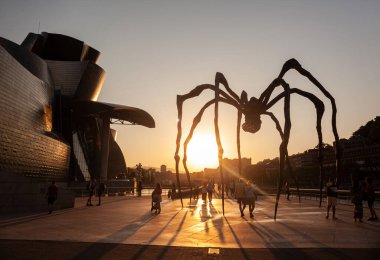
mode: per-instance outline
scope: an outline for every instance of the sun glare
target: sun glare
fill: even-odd
[[[190,169],[194,171],[199,171],[205,168],[216,168],[218,165],[218,150],[215,138],[215,136],[209,133],[195,133],[188,145],[187,158],[187,163]]]

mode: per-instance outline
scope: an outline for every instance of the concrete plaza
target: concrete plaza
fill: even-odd
[[[223,217],[220,199],[214,199],[212,204],[204,204],[202,200],[189,202],[189,199],[184,199],[184,209],[179,200],[172,201],[165,198],[162,204],[162,211],[160,215],[150,212],[151,201],[149,196],[137,197],[105,197],[101,206],[86,207],[86,198],[77,198],[75,208],[55,211],[50,215],[45,213],[22,216],[3,216],[0,220],[0,259],[154,259],[158,258],[235,259],[263,258],[268,259],[310,258],[319,259],[378,259],[380,251],[380,222],[369,222],[357,223],[353,222],[353,207],[349,205],[338,205],[337,214],[338,220],[325,219],[325,205],[320,209],[316,200],[303,200],[300,204],[295,197],[290,201],[281,199],[276,221],[273,220],[274,210],[273,197],[260,197],[256,204],[254,219],[249,218],[248,209],[245,217],[241,217],[236,201],[229,199],[225,199],[225,213]],[[364,208],[365,220],[368,215],[368,209]]]

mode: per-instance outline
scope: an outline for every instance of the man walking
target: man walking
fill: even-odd
[[[327,184],[326,183],[327,202],[327,210],[326,219],[330,218],[329,217],[330,208],[332,208],[333,218],[335,220],[337,219],[335,215],[336,211],[337,200],[338,190],[335,180],[333,178],[329,178],[329,180]]]
[[[246,207],[246,194],[245,185],[242,180],[243,179],[239,179],[239,180],[235,187],[235,198],[236,198],[239,205],[239,209],[241,214],[241,217],[244,217],[244,210]]]
[[[207,185],[207,191],[208,195],[209,203],[212,203],[212,197],[214,189],[214,182],[211,180],[210,179]]]
[[[51,214],[53,210],[53,205],[57,198],[58,189],[56,185],[55,186],[55,181],[52,181],[51,185],[48,188],[46,196],[47,196],[48,202],[48,210],[49,210],[48,214]]]
[[[254,188],[254,184],[250,181],[247,183],[246,190],[247,203],[249,207],[250,218],[254,218],[253,212],[255,207],[256,193]]]

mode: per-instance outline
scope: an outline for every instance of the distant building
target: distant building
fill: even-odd
[[[366,164],[380,169],[380,144],[373,144],[369,142],[366,138],[358,136],[354,136],[349,139],[341,139],[341,143],[343,147],[343,164],[347,165],[360,164]]]
[[[239,176],[239,159],[231,159],[225,158],[222,160],[222,164],[225,176],[229,178],[238,178]],[[241,158],[241,172],[243,175],[243,171],[244,173],[246,167],[252,165],[251,162],[251,158]]]
[[[318,158],[319,150],[315,148],[314,149],[310,149],[304,152],[289,156],[290,161],[293,168],[310,168],[317,167],[319,166],[319,162]],[[333,147],[329,146],[325,148],[324,148],[322,152],[323,158],[323,166],[326,167],[334,167],[335,165],[335,153]]]

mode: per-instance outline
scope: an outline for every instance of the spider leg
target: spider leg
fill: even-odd
[[[320,171],[320,202],[319,204],[321,208],[322,199],[323,181],[325,177],[324,169],[323,164],[323,141],[321,127],[321,122],[324,112],[324,105],[322,101],[314,95],[313,94],[296,88],[293,88],[289,90],[291,94],[296,93],[302,96],[307,98],[311,101],[312,101],[316,109],[317,115],[317,124],[316,128],[318,136],[318,159]],[[287,97],[288,93],[284,92],[283,92],[276,97],[267,104],[266,109],[268,109],[276,103],[281,99]]]
[[[224,190],[223,186],[224,186],[223,172],[222,161],[223,153],[223,149],[220,138],[220,134],[219,130],[218,121],[219,114],[218,113],[219,102],[218,101],[219,95],[219,91],[215,91],[215,95],[214,116],[214,124],[216,140],[218,147],[218,157],[220,174],[222,185],[222,212],[224,217]],[[218,90],[219,90],[219,83],[224,79],[219,76],[221,75],[217,73],[215,80],[215,85]]]
[[[292,170],[292,169],[289,158],[287,148],[285,156],[287,164],[290,174],[293,178],[296,185],[298,197],[299,197],[299,202],[301,202],[301,199],[297,177]],[[282,129],[278,120],[274,115],[274,114],[270,112],[266,112],[262,114],[269,115],[276,125],[276,130],[277,128],[282,140],[284,137],[284,135]]]
[[[337,110],[335,100],[333,97],[322,85],[310,72],[304,69],[296,59],[290,59],[284,64],[282,69],[278,77],[282,78],[288,70],[293,69],[297,71],[302,75],[308,78],[314,85],[318,87],[325,96],[330,100],[332,108],[332,128],[335,140],[335,146],[336,168],[336,174],[337,184],[339,185],[341,181],[342,177],[342,157],[343,151],[341,146],[339,137],[336,125],[336,118]]]
[[[218,121],[219,116],[218,112],[220,97],[219,97],[222,92],[220,92],[219,84],[224,85],[229,94],[234,98],[237,103],[233,104],[238,110],[238,137],[238,149],[240,154],[240,129],[242,109],[240,105],[240,99],[237,94],[230,89],[228,83],[223,74],[218,72],[215,78],[215,85],[216,89],[215,94],[214,119],[214,124],[216,140],[218,147],[218,157],[220,173],[221,180],[222,186],[222,211],[224,216],[224,186],[223,169],[222,162],[223,152],[223,148],[221,142]],[[239,159],[239,163],[241,166],[241,156]],[[228,99],[229,103],[232,102]]]
[[[279,81],[278,83],[282,85],[284,88],[284,117],[285,119],[283,136],[282,141],[280,147],[280,154],[279,161],[280,165],[279,174],[279,178],[278,189],[276,198],[275,209],[274,219],[276,220],[278,206],[280,195],[283,185],[283,180],[284,162],[287,151],[287,148],[289,140],[291,126],[290,113],[290,96],[289,85],[284,81]],[[275,79],[276,83],[277,85],[277,79],[276,81]]]
[[[229,94],[233,97],[235,101],[240,102],[240,99],[238,95],[230,88],[226,79],[222,73],[218,72],[216,73],[215,82],[218,83],[219,83],[223,85]]]
[[[201,120],[204,112],[209,106],[215,103],[215,99],[213,99],[206,103],[201,109],[195,117],[194,117],[192,125],[188,135],[185,140],[184,145],[184,149],[183,147],[184,153],[183,160],[183,164],[191,190],[191,195],[192,193],[192,186],[190,178],[190,174],[187,165],[187,150],[188,144],[191,140],[195,130],[197,126]],[[222,102],[228,103],[228,101],[223,98],[219,97],[219,101]],[[190,200],[191,202],[191,197]]]
[[[239,103],[223,91],[218,88],[218,90],[214,85],[208,84],[204,84],[196,87],[188,93],[183,95],[177,95],[177,109],[178,113],[177,122],[177,130],[176,147],[175,156],[174,156],[176,164],[176,176],[178,189],[182,207],[183,207],[182,195],[180,182],[179,175],[179,166],[180,158],[179,153],[180,145],[182,134],[182,123],[183,105],[184,101],[198,96],[205,90],[211,90],[219,93],[237,108],[239,107]],[[190,178],[188,175],[188,181]]]
[[[241,128],[242,112],[243,111],[238,109],[237,120],[237,143],[238,161],[238,166],[239,176],[243,175],[242,174],[242,170],[241,153],[241,149],[240,134]],[[246,105],[244,104],[248,103],[248,97],[246,92],[244,91],[243,90],[241,94],[240,101],[241,105]]]
[[[238,161],[238,165],[239,177],[241,177],[242,173],[241,153],[240,138],[240,131],[241,127],[242,113],[241,111],[238,111],[237,124],[237,143]]]

